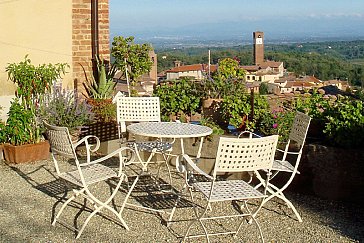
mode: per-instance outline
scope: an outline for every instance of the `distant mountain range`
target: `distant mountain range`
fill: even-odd
[[[189,25],[178,27],[153,27],[134,29],[121,26],[114,26],[111,22],[111,37],[118,35],[130,35],[135,36],[138,42],[147,42],[152,43],[155,48],[172,47],[177,48],[181,46],[187,47],[190,46],[229,46],[252,44],[252,32],[259,30],[265,32],[265,43],[305,42],[318,41],[351,40],[364,39],[364,20],[360,18],[354,18],[348,17],[346,18],[332,18],[319,20],[314,18],[299,18],[286,20],[279,18],[267,21],[248,20],[243,22],[224,22]]]

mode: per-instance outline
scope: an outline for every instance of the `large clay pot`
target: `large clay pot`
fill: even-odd
[[[5,159],[7,162],[14,163],[23,163],[32,162],[40,160],[44,160],[49,159],[50,146],[47,140],[42,142],[34,144],[28,144],[24,145],[16,146],[9,144],[4,144],[4,151]]]
[[[221,108],[221,104],[223,101],[223,99],[215,99],[210,98],[202,100],[202,111],[203,115],[205,118],[209,118],[218,125],[225,126],[227,125],[223,118],[222,117]]]

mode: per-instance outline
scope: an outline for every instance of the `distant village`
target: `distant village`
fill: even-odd
[[[253,53],[254,65],[244,66],[240,66],[246,71],[246,75],[245,79],[247,88],[255,92],[259,92],[259,87],[262,82],[266,83],[268,88],[268,93],[279,95],[290,94],[316,88],[322,88],[327,87],[333,89],[344,91],[349,87],[348,81],[338,80],[321,80],[313,76],[299,76],[294,73],[287,72],[283,62],[268,60],[264,60],[264,32],[257,31],[253,33]],[[149,73],[142,76],[137,89],[140,95],[151,95],[153,91],[153,86],[163,81],[174,80],[184,77],[190,77],[197,81],[203,80],[218,69],[216,64],[197,64],[185,65],[179,60],[174,60],[174,68],[157,73],[157,56],[153,50],[150,54],[153,64],[152,70]],[[127,85],[119,79],[121,75],[116,74],[115,79],[119,81],[116,89],[123,92],[127,92]]]

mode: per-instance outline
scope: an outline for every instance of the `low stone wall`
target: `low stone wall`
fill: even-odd
[[[296,176],[290,189],[295,191],[313,193],[320,197],[328,199],[355,202],[360,202],[364,200],[364,151],[361,149],[347,149],[324,146],[319,144],[309,144],[305,146],[299,169],[301,174]]]

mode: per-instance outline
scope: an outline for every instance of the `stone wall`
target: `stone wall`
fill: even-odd
[[[364,199],[364,151],[361,149],[347,149],[324,146],[319,144],[308,144],[305,147],[299,170],[301,174],[297,175],[290,189],[302,192],[310,192],[327,199],[355,202],[362,202]]]

